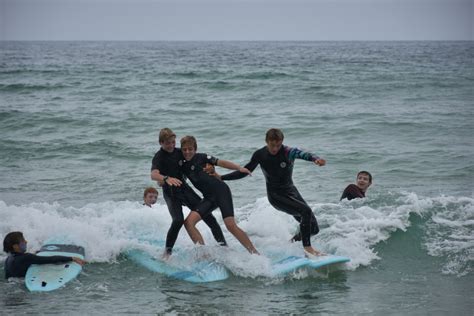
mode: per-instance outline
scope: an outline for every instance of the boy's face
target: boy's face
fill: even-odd
[[[152,192],[148,193],[147,193],[144,199],[144,202],[146,205],[151,207],[151,205],[155,204],[157,201],[157,197],[159,196],[155,193]]]
[[[265,143],[267,143],[267,148],[270,153],[270,154],[275,155],[277,154],[281,147],[283,142],[283,140],[269,140]]]
[[[357,177],[356,181],[356,185],[363,191],[365,192],[370,185],[371,185],[369,175],[365,174],[359,174]]]
[[[27,240],[23,239],[20,243],[12,245],[15,252],[20,253],[25,253],[27,249]]]
[[[161,148],[166,151],[171,153],[175,149],[176,143],[176,137],[172,137],[163,142],[160,142]]]
[[[181,147],[181,150],[185,159],[188,161],[192,159],[196,152],[196,151],[192,145],[186,145],[183,147]]]

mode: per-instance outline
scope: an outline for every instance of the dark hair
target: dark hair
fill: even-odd
[[[369,183],[372,183],[372,175],[367,171],[361,171],[357,174],[357,178],[360,174],[364,174],[368,176],[369,178]]]
[[[3,242],[4,252],[10,253],[14,251],[13,246],[16,244],[20,244],[24,239],[23,233],[18,231],[16,232],[11,232],[6,235]]]
[[[271,141],[282,141],[284,138],[283,132],[280,129],[272,128],[266,132],[266,136],[265,140],[266,142]]]

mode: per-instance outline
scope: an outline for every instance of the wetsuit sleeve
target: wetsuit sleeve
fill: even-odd
[[[204,154],[203,155],[205,163],[208,163],[213,165],[216,166],[218,161],[218,158],[208,155]]]
[[[240,172],[241,171],[235,171],[221,176],[221,180],[225,181],[228,180],[237,180],[245,177],[249,175],[248,174]],[[253,172],[258,165],[259,163],[257,152],[255,152],[252,157],[250,161],[244,167],[248,169],[249,171]]]
[[[160,170],[159,165],[159,155],[158,153],[156,154],[155,155],[152,160],[151,171],[155,170],[156,169]]]
[[[320,157],[312,153],[308,152],[306,152],[298,148],[294,147],[289,147],[285,146],[285,153],[287,157],[290,161],[293,161],[298,158],[298,159],[302,159],[308,161],[314,161],[318,159],[320,159]]]
[[[346,198],[349,200],[351,200],[355,198],[364,198],[365,196],[356,185],[352,184],[350,184],[350,185],[346,187],[340,199],[341,200],[345,199]]]
[[[32,264],[42,264],[57,263],[68,262],[72,261],[72,257],[62,256],[39,256],[32,254],[27,254],[24,259],[25,263]]]

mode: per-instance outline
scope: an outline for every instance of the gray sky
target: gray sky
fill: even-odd
[[[474,0],[0,0],[0,40],[473,40],[473,30]]]

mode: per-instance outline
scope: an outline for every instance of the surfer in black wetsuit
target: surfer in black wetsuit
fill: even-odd
[[[311,209],[304,200],[296,188],[293,183],[292,177],[294,162],[296,158],[314,162],[316,165],[325,166],[325,160],[313,154],[301,151],[300,149],[290,147],[283,145],[284,136],[281,130],[277,129],[269,129],[266,134],[266,146],[254,152],[250,162],[244,166],[252,172],[260,164],[261,168],[266,180],[267,194],[270,204],[278,210],[292,215],[300,224],[300,231],[293,237],[293,241],[302,241],[305,252],[308,256],[321,254],[311,246],[310,236],[318,234],[319,230],[318,223]],[[240,179],[248,175],[245,173],[237,171],[221,176],[221,180],[233,180]]]
[[[202,200],[186,182],[182,172],[178,163],[184,159],[180,149],[175,148],[176,142],[176,136],[172,130],[168,128],[163,128],[160,132],[159,137],[160,149],[155,155],[152,161],[151,174],[152,179],[159,182],[163,189],[163,196],[166,202],[170,214],[172,218],[172,222],[167,234],[164,257],[168,257],[171,253],[178,236],[180,230],[184,223],[184,218],[182,206],[186,206],[191,210],[195,210],[197,206]],[[226,246],[226,241],[222,231],[215,217],[211,213],[210,215],[203,218],[204,222],[209,226],[216,241],[220,244]],[[215,204],[209,207],[216,209]]]
[[[368,188],[372,183],[372,176],[369,172],[365,171],[360,171],[357,175],[356,180],[356,184],[351,184],[347,186],[343,192],[341,197],[340,200],[346,199],[351,200],[355,198],[364,198],[366,192]]]
[[[258,253],[254,246],[246,234],[236,223],[234,217],[234,211],[231,191],[225,183],[217,178],[206,173],[204,169],[207,163],[229,169],[236,170],[245,174],[250,174],[249,170],[241,167],[229,161],[219,159],[200,153],[196,153],[197,147],[197,140],[192,136],[186,136],[181,139],[181,148],[184,158],[180,164],[183,172],[203,195],[203,199],[197,206],[188,216],[185,221],[185,226],[191,238],[195,243],[204,244],[203,238],[195,226],[202,218],[206,218],[215,208],[215,206],[219,207],[226,227],[250,253]]]
[[[38,256],[30,253],[26,253],[27,246],[27,242],[21,232],[10,232],[5,237],[3,243],[4,251],[9,254],[5,262],[5,278],[7,279],[11,277],[25,277],[28,268],[33,264],[44,264],[68,262],[73,261],[83,266],[86,262],[80,258],[63,256]]]

